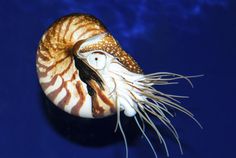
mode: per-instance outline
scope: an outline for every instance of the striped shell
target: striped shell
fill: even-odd
[[[117,111],[114,98],[110,97],[108,89],[104,83],[100,84],[93,77],[92,73],[85,71],[87,71],[81,61],[75,56],[79,53],[83,54],[90,51],[98,50],[107,52],[122,63],[129,71],[136,73],[142,73],[142,71],[138,65],[131,56],[130,56],[123,50],[115,39],[107,31],[103,24],[93,16],[84,14],[75,14],[63,17],[56,21],[52,25],[43,35],[38,48],[36,61],[37,71],[40,83],[43,90],[47,96],[56,106],[73,115],[88,118],[104,117],[112,114]],[[83,78],[82,73],[91,77],[86,83],[80,78]],[[92,43],[93,39],[99,35],[104,36]],[[88,91],[92,88],[93,92]],[[97,74],[94,75],[96,79]],[[89,69],[92,72],[96,72]]]

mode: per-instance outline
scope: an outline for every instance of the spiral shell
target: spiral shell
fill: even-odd
[[[136,73],[142,73],[141,69],[131,56],[130,56],[123,50],[115,39],[107,31],[103,24],[97,19],[91,15],[79,14],[75,14],[63,17],[56,21],[44,34],[39,44],[36,62],[38,77],[43,90],[50,100],[57,106],[67,112],[76,116],[91,118],[108,116],[116,112],[116,105],[113,98],[109,98],[107,89],[101,81],[101,85],[93,79],[90,79],[88,84],[96,92],[92,95],[90,95],[88,89],[88,85],[83,82],[81,78],[80,71],[76,66],[75,55],[77,52],[82,53],[95,50],[106,51],[116,58],[129,70]],[[99,35],[105,36],[103,38],[92,40]]]

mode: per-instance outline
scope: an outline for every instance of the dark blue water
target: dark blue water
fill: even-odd
[[[192,158],[210,158],[235,157],[235,135],[236,131],[235,116],[236,106],[234,98],[236,86],[235,82],[236,78],[236,12],[235,1],[223,0],[136,0],[132,1],[118,0],[99,0],[95,1],[63,0],[59,1],[53,0],[30,1],[22,0],[0,0],[0,33],[1,37],[0,72],[1,76],[0,89],[0,158],[41,158],[45,157],[70,158],[92,158],[96,157],[109,158],[118,158],[125,157],[124,144],[119,134],[112,134],[115,122],[111,119],[100,120],[93,122],[70,117],[52,107],[43,95],[36,76],[35,61],[36,50],[40,39],[43,33],[54,20],[64,15],[75,12],[92,14],[102,20],[124,49],[132,55],[142,67],[146,73],[161,71],[168,71],[187,75],[204,74],[204,77],[193,79],[194,87],[193,89],[184,82],[176,86],[161,87],[165,92],[187,95],[191,98],[183,101],[184,106],[193,112],[198,120],[202,123],[204,130],[202,130],[190,119],[177,111],[176,117],[173,121],[178,131],[183,145],[184,155],[181,155],[177,144],[165,130],[160,127],[165,136],[171,157]],[[131,120],[122,121],[130,137],[129,153],[131,158],[155,157],[144,139],[140,139],[136,127],[130,126]],[[159,157],[166,157],[162,146],[158,142],[157,137],[150,136]]]

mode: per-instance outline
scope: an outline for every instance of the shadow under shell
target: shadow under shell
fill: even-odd
[[[60,135],[73,143],[84,146],[93,147],[101,147],[106,146],[117,143],[124,143],[122,135],[118,128],[116,133],[114,131],[116,124],[117,117],[116,114],[108,117],[96,119],[88,119],[74,116],[67,113],[57,107],[46,97],[44,93],[41,92],[42,110],[52,128]],[[126,136],[127,141],[129,147],[136,144],[136,142],[140,140],[142,134],[137,126],[135,121],[132,117],[128,117],[123,114],[123,111],[121,111],[121,123]],[[146,125],[146,133],[153,144],[154,148],[157,149],[158,154],[163,156],[167,155],[164,146],[158,141],[152,141],[157,139],[155,132],[152,128]],[[168,129],[162,125],[158,123],[158,128],[168,142],[176,145],[176,140]],[[191,147],[182,139],[182,147],[191,151]],[[151,152],[146,153],[147,149],[145,149],[145,156],[146,157],[149,153],[152,157]],[[139,122],[141,121],[139,118]]]
[[[100,147],[119,142],[123,142],[123,138],[118,128],[117,132],[114,132],[117,118],[116,114],[108,117],[96,119],[89,119],[77,117],[69,114],[60,109],[53,104],[45,95],[46,94],[41,93],[41,96],[43,112],[46,116],[48,121],[55,131],[61,135],[65,138],[73,142],[74,143],[79,144],[85,146]],[[121,122],[129,145],[135,144],[133,143],[140,138],[141,134],[133,118],[125,117],[122,111],[121,113]]]

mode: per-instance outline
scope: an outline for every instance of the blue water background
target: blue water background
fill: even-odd
[[[236,76],[236,9],[235,1],[223,0],[122,0],[46,0],[36,1],[0,0],[0,51],[0,72],[1,76],[0,83],[0,158],[47,158],[51,157],[60,158],[118,158],[125,157],[124,145],[122,139],[106,145],[93,146],[93,142],[84,145],[79,142],[70,141],[70,130],[67,135],[66,129],[57,130],[54,126],[55,123],[49,120],[44,108],[47,102],[42,101],[42,92],[36,75],[35,58],[38,43],[43,33],[54,20],[64,15],[76,12],[92,14],[102,20],[109,30],[115,37],[126,51],[136,59],[146,73],[165,71],[188,75],[204,74],[204,77],[193,79],[194,86],[193,90],[187,83],[183,82],[176,86],[160,87],[166,92],[187,95],[191,98],[182,100],[184,106],[194,113],[196,117],[202,124],[205,129],[201,130],[191,119],[176,111],[176,117],[173,121],[179,133],[185,155],[180,154],[177,143],[166,135],[167,143],[171,158],[226,158],[235,157],[236,137],[236,121],[235,116],[236,106],[235,102]],[[134,142],[129,145],[129,154],[130,158],[154,157],[145,140],[137,138]],[[163,147],[156,143],[158,137],[150,136],[159,157],[166,158]],[[103,136],[101,140],[107,138]],[[64,130],[64,134],[60,133]]]

